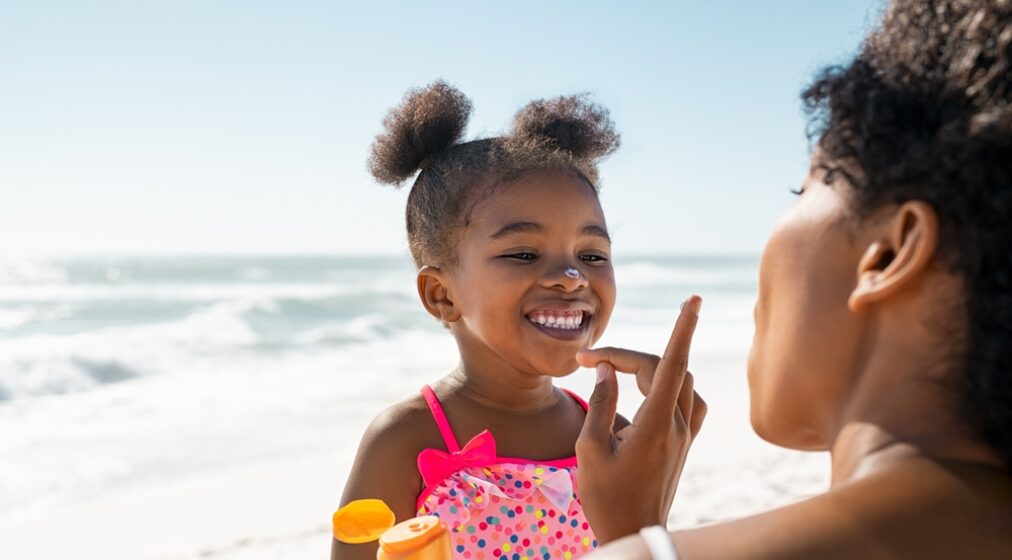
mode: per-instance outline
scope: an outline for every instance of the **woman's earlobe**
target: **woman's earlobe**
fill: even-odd
[[[848,300],[848,307],[853,311],[861,311],[890,297],[908,287],[926,270],[934,258],[938,239],[938,221],[937,214],[932,206],[922,201],[908,201],[900,206],[890,219],[882,237],[870,244],[858,264],[857,283]]]
[[[416,278],[416,284],[419,296],[425,309],[435,318],[441,321],[445,324],[457,321],[460,317],[460,313],[450,295],[449,287],[445,274],[438,268],[426,265],[418,270]]]
[[[848,306],[853,311],[861,311],[875,300],[873,296],[876,292],[886,268],[891,264],[895,257],[895,252],[888,241],[874,241],[866,250],[859,261],[857,275],[857,284],[849,297]]]

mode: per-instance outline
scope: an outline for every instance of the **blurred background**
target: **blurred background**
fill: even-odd
[[[442,78],[460,88],[475,104],[468,138],[502,132],[517,109],[532,99],[586,91],[610,110],[624,146],[601,166],[602,202],[612,233],[620,298],[604,343],[660,352],[680,301],[693,292],[706,299],[691,365],[711,412],[685,472],[670,523],[673,528],[742,515],[808,495],[826,482],[825,456],[780,450],[759,441],[749,428],[745,374],[759,255],[767,234],[806,173],[809,144],[798,93],[819,68],[850,57],[880,9],[880,1],[542,2],[70,2],[0,2],[0,544],[0,556],[17,558],[323,558],[329,551],[329,524],[363,428],[377,412],[447,372],[457,362],[453,341],[418,305],[402,222],[407,191],[377,186],[365,170],[368,148],[385,114],[408,89]],[[583,370],[562,384],[589,396],[593,375]],[[624,382],[621,410],[631,415],[639,401],[634,384]]]

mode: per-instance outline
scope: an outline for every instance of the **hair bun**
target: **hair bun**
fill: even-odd
[[[619,147],[620,138],[606,109],[589,101],[586,94],[534,101],[522,108],[514,118],[510,136],[519,141],[524,142],[530,141],[543,143],[569,153],[573,158],[592,161],[611,154]]]
[[[471,102],[458,90],[440,79],[426,87],[409,90],[400,105],[389,112],[383,121],[384,131],[375,138],[367,165],[373,176],[382,183],[399,184],[410,177],[424,164],[428,164],[433,156],[458,142],[463,135],[472,109]]]

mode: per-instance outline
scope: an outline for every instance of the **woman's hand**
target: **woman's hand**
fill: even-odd
[[[697,321],[702,299],[693,295],[683,306],[663,357],[615,348],[582,351],[577,356],[578,363],[586,367],[597,367],[598,382],[591,396],[586,420],[576,445],[579,468],[579,493],[587,519],[601,544],[638,532],[640,528],[653,525],[665,525],[687,452],[701,425],[706,412],[706,404],[693,389],[692,375],[687,371],[690,344]],[[646,397],[629,426],[613,433],[618,393],[615,370],[636,374],[638,386]]]

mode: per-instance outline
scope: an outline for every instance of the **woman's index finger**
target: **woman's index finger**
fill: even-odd
[[[594,367],[601,362],[609,362],[618,372],[625,373],[640,374],[646,370],[653,371],[660,357],[647,353],[616,347],[602,347],[602,348],[583,350],[577,353],[577,362],[584,367]]]
[[[682,307],[664,353],[657,366],[650,391],[643,404],[644,411],[643,418],[655,418],[670,422],[676,408],[680,391],[687,370],[690,346],[698,319],[698,315],[702,301],[699,296],[694,295],[689,298]]]

